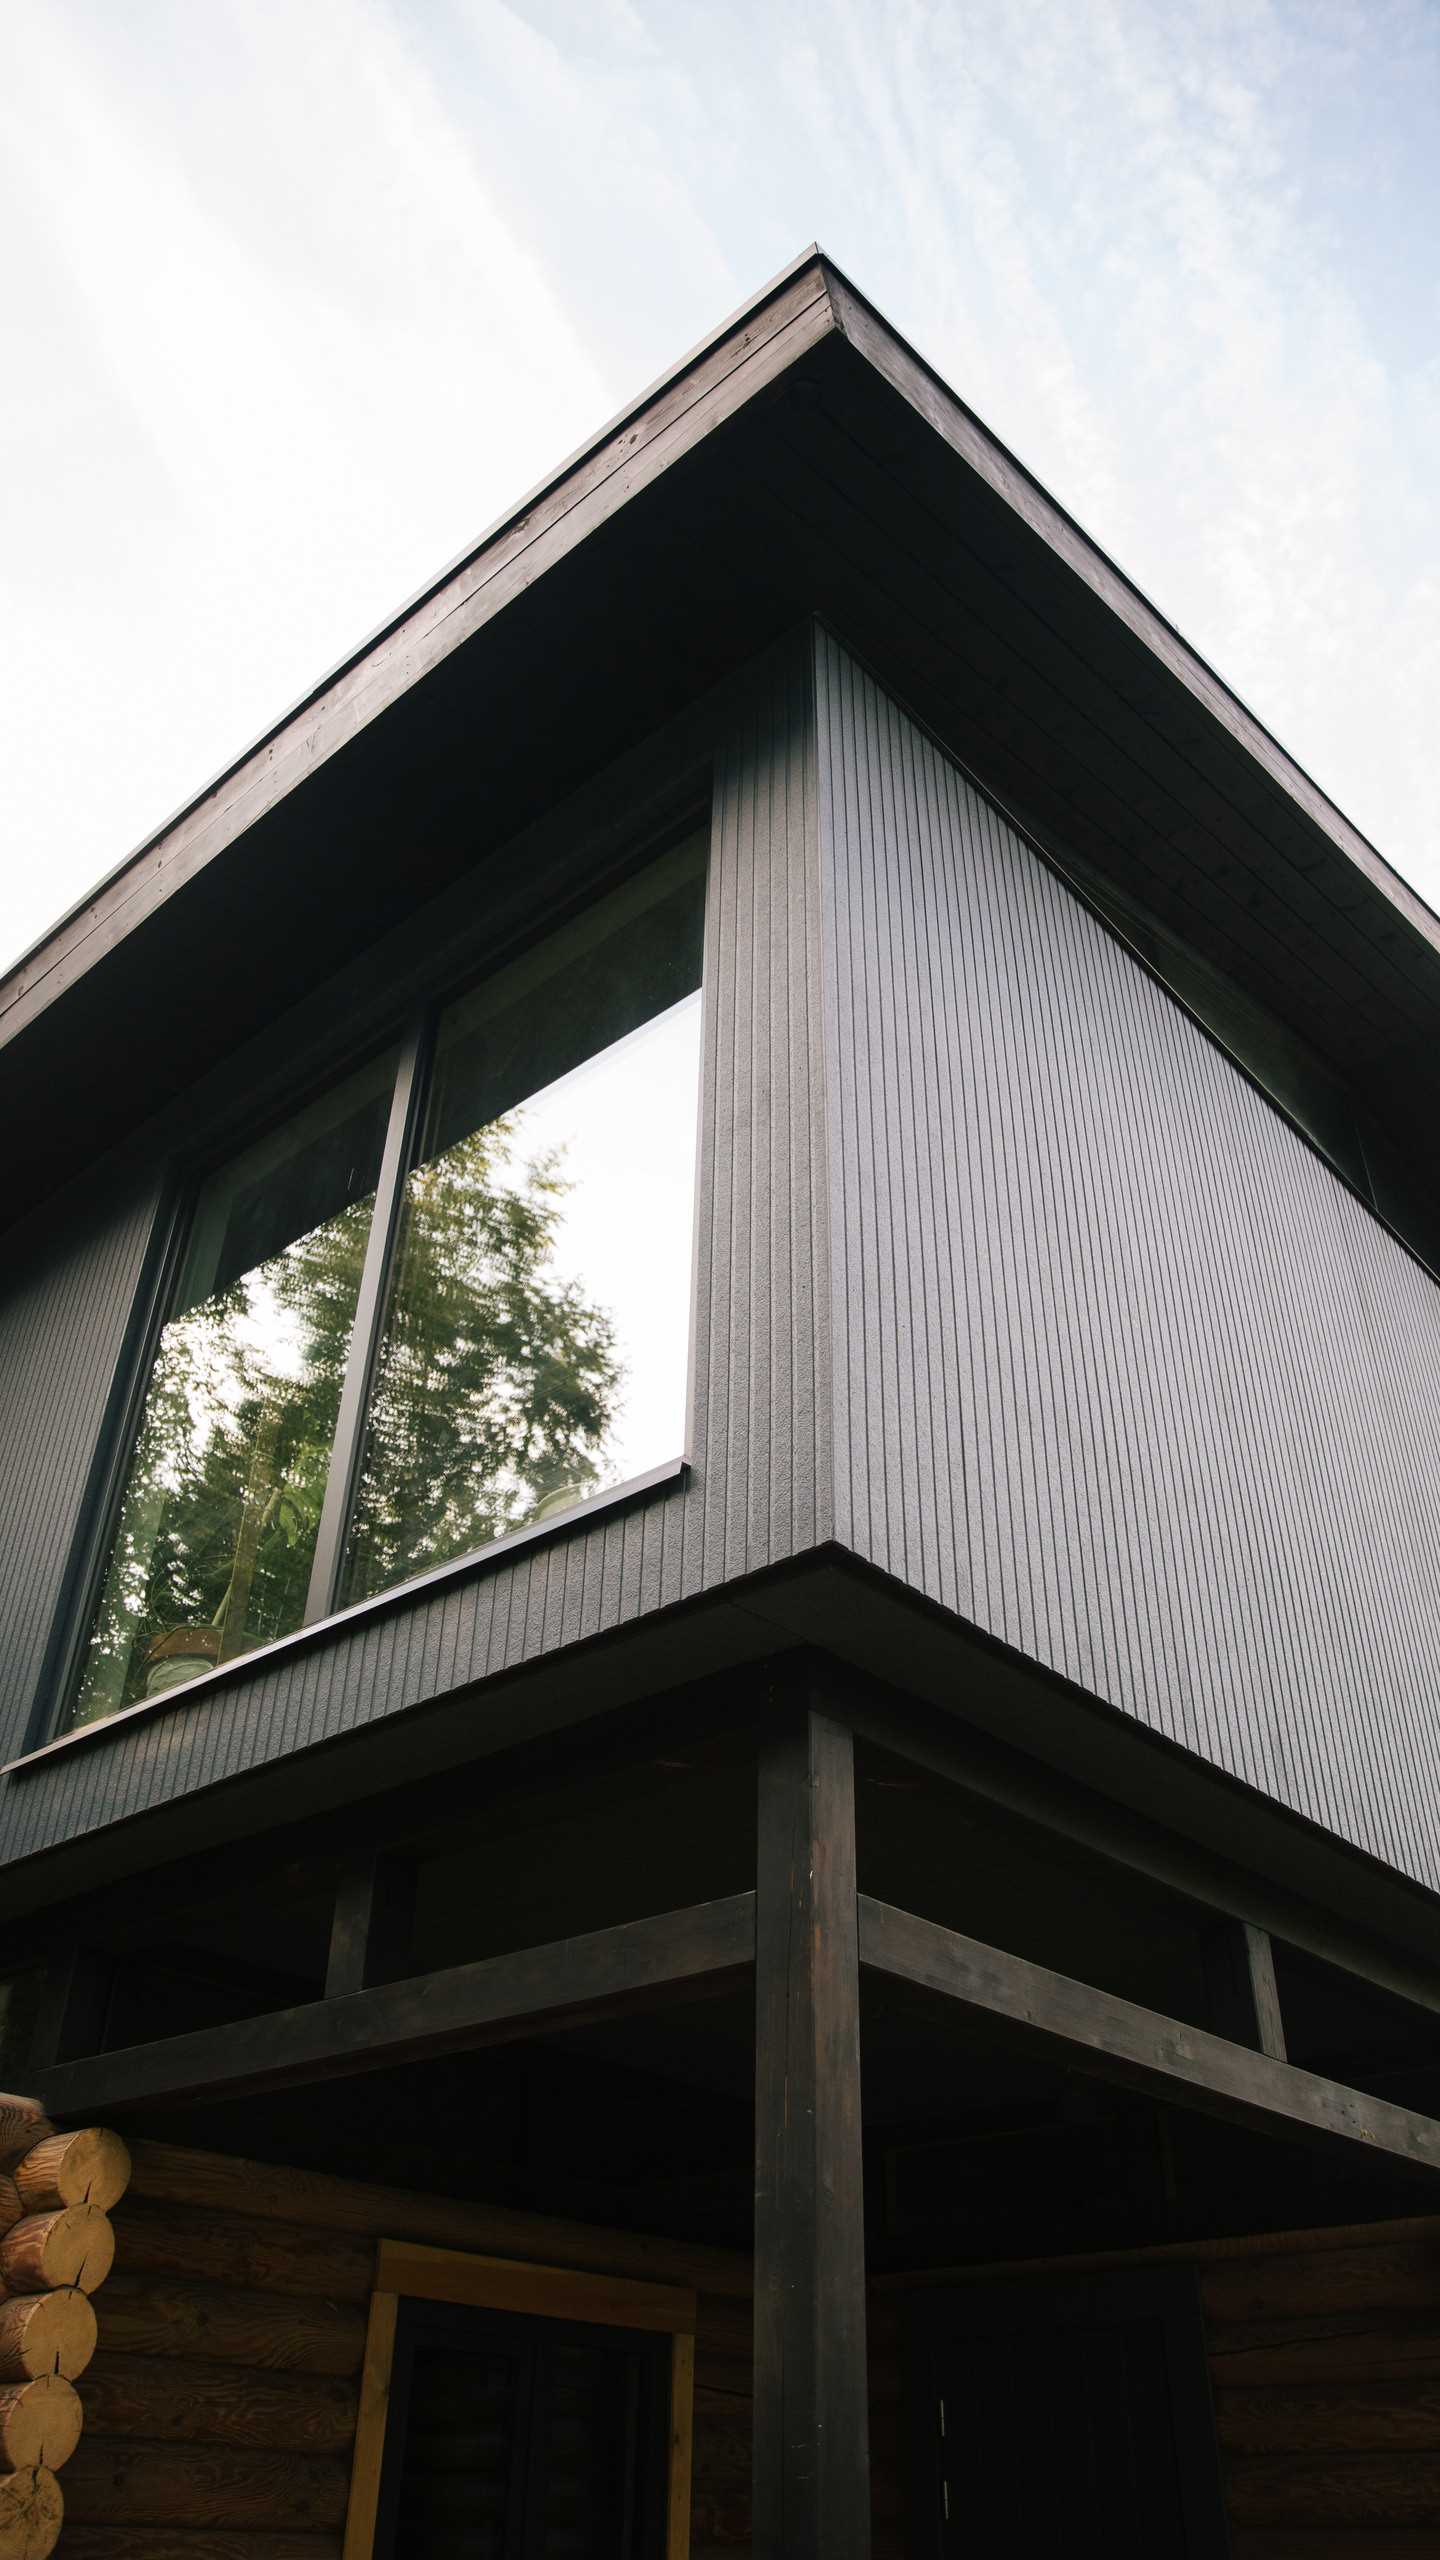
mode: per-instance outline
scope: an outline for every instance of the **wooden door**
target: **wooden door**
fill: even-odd
[[[668,2447],[669,2339],[559,2320],[407,2301],[398,2316],[375,2541],[376,2560],[659,2560],[664,2550]]]
[[[1199,2306],[1192,2278],[1166,2274],[956,2290],[924,2299],[912,2317],[906,2384],[911,2544],[917,2560],[1053,2560],[1056,2553],[1104,2555],[1104,2560],[1222,2560],[1228,2549]]]

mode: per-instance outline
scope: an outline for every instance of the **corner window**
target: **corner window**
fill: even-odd
[[[698,1092],[703,839],[683,844],[472,990],[437,1025],[334,1090],[206,1182],[197,1196],[177,1297],[158,1344],[74,1702],[73,1722],[89,1722],[166,1690],[342,1606],[565,1512],[683,1451]]]

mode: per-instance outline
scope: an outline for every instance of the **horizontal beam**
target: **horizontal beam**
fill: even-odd
[[[741,1974],[754,1962],[755,1895],[749,1892],[540,1946],[56,2066],[40,2074],[36,2095],[53,2118],[102,2115],[160,2099],[226,2094],[318,2080],[582,2023]]]
[[[1275,2135],[1336,2140],[1363,2146],[1370,2156],[1415,2168],[1440,2169],[1440,2123],[1153,2011],[864,1895],[858,1900],[861,1966],[939,1993],[968,2015],[1018,2030],[1070,2069],[1141,2089],[1151,2096]]]
[[[1406,2003],[1440,2016],[1440,1968],[1380,1939],[1353,1930],[1337,1912],[1274,1881],[1259,1854],[1244,1865],[1182,1835],[1165,1821],[1134,1810],[1108,1793],[996,1741],[973,1726],[903,1712],[894,1700],[861,1693],[858,1687],[844,1699],[844,1718],[857,1736],[958,1789],[1217,1914],[1265,1929],[1269,1936]],[[1003,1674],[1011,1697],[1035,1672],[989,1662],[992,1689]]]

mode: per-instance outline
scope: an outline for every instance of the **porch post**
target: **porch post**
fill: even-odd
[[[850,1731],[816,1709],[808,1685],[763,1736],[760,1748],[756,1920],[756,2116],[753,2548],[756,2560],[869,2560],[870,2527],[853,1748]]]

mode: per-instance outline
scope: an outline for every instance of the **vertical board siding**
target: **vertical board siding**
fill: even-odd
[[[72,1209],[46,1244],[10,1243],[8,1272],[0,1292],[0,1746],[7,1756],[25,1745],[74,1533],[81,1514],[158,1211],[157,1186],[141,1184],[124,1196],[96,1198],[88,1210]]]
[[[1440,1884],[1440,1289],[1198,1027],[873,682],[823,633],[817,637],[820,824],[834,910],[827,922],[835,1334],[836,1503],[840,1534],[881,1567],[1265,1793],[1429,1883]]]
[[[827,1228],[824,1211],[818,848],[811,651],[803,634],[760,666],[747,707],[717,750],[707,915],[689,1482],[339,1629],[315,1644],[258,1661],[145,1719],[11,1777],[0,1791],[0,1858],[14,1858],[427,1699],[440,1696],[804,1550],[831,1534]],[[33,1438],[53,1431],[52,1319],[41,1306],[28,1332],[4,1338]],[[86,1343],[98,1301],[124,1323],[132,1285],[107,1267],[77,1262],[56,1275],[54,1303]],[[73,1470],[52,1487],[45,1516],[46,1553],[62,1559],[81,1499]],[[82,1439],[98,1418],[99,1384],[79,1361],[65,1401]],[[24,1585],[24,1623],[42,1638],[54,1600]],[[14,1672],[13,1614],[0,1621],[0,1668]],[[24,1709],[34,1670],[17,1679]]]

